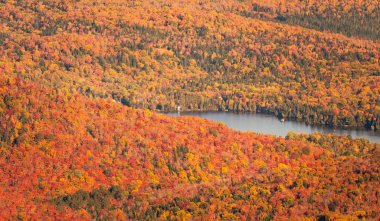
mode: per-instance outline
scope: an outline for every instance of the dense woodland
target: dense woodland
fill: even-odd
[[[290,118],[304,121],[309,124],[315,124],[344,127],[380,128],[379,85],[379,34],[379,6],[378,1],[321,1],[288,1],[284,2],[278,1],[224,1],[217,3],[213,1],[186,1],[182,4],[174,1],[97,1],[31,1],[7,1],[0,4],[0,44],[0,70],[8,75],[17,76],[29,82],[37,82],[69,93],[78,92],[88,97],[111,98],[128,106],[161,111],[174,111],[179,104],[185,110],[237,111],[266,112],[282,118]],[[358,26],[352,19],[363,19]],[[317,31],[331,28],[328,32]],[[336,15],[342,19],[329,18]],[[299,24],[302,26],[291,26],[287,24]]]
[[[272,0],[266,1],[255,0],[251,1],[245,1],[241,4],[228,5],[228,8],[232,11],[241,13],[241,15],[261,19],[266,19],[292,25],[299,25],[303,27],[324,31],[328,31],[336,33],[341,33],[350,36],[379,40],[380,36],[379,24],[380,22],[380,6],[379,1],[347,0],[307,0],[303,1],[297,0]]]
[[[375,129],[380,127],[380,76],[379,5],[377,0],[362,1],[318,0],[298,1],[226,0],[222,1],[192,0],[177,1],[101,0],[97,1],[79,0],[22,0],[0,1],[0,220],[187,220],[281,220],[285,218],[292,220],[379,220],[380,174],[380,145],[367,140],[335,135],[289,133],[285,138],[233,131],[222,124],[192,117],[173,118],[155,112],[174,111],[180,104],[183,110],[254,112],[267,112],[282,118],[292,118],[311,124]]]
[[[109,99],[95,98],[91,99],[79,94],[69,94],[35,84],[30,84],[19,78],[0,78],[0,98],[0,180],[0,220],[39,220],[48,217],[70,220],[96,219],[101,220],[192,220],[196,219],[217,220],[246,220],[251,217],[257,220],[288,219],[315,219],[379,220],[380,145],[362,139],[354,140],[350,138],[319,134],[305,135],[290,134],[285,138],[237,132],[221,124],[192,117],[173,118],[146,110],[135,110]]]

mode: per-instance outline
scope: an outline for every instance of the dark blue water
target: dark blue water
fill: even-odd
[[[318,131],[322,133],[334,133],[338,135],[350,135],[354,138],[365,138],[372,142],[376,142],[380,143],[380,131],[364,130],[342,129],[335,129],[319,126],[313,126],[307,125],[303,122],[291,121],[280,122],[276,117],[264,114],[255,114],[249,113],[237,114],[229,112],[185,112],[181,113],[167,113],[171,116],[194,116],[225,123],[230,128],[241,131],[248,131],[263,134],[270,134],[285,137],[288,132],[305,133],[309,134]]]

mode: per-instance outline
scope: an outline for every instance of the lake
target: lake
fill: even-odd
[[[285,137],[288,132],[305,133],[309,134],[314,132],[329,133],[334,133],[338,135],[350,135],[354,138],[365,138],[372,142],[380,143],[380,131],[365,130],[343,129],[338,128],[336,129],[320,126],[313,126],[307,125],[303,122],[291,121],[280,122],[277,118],[271,115],[255,113],[243,113],[239,114],[228,112],[183,112],[179,113],[167,113],[167,115],[174,116],[194,116],[206,119],[225,123],[229,127],[233,129],[246,132],[246,131],[264,134],[270,134],[278,136]]]

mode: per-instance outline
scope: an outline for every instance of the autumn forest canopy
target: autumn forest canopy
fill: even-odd
[[[0,1],[0,220],[39,220],[47,218],[66,220],[276,220],[284,218],[314,220],[380,220],[379,206],[380,188],[380,145],[363,139],[316,133],[310,135],[289,133],[285,138],[233,131],[222,124],[192,117],[173,118],[156,112],[175,111],[179,104],[184,111],[264,112],[282,118],[302,121],[308,124],[361,129],[380,129],[380,1],[342,0],[224,0],[220,1],[194,0],[175,1],[109,0],[90,1],[86,0],[28,0]]]

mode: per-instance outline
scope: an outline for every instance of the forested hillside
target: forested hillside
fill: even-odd
[[[312,16],[327,16],[328,22],[337,22],[336,26],[345,29],[342,33],[351,32],[349,28],[364,28],[375,32],[380,30],[379,24],[378,1],[341,1],[326,8],[324,1],[310,1],[308,5],[296,1],[261,3],[265,1],[225,1],[217,3],[212,1],[185,1],[181,3],[173,1],[32,1],[8,1],[1,3],[0,68],[6,74],[20,77],[30,82],[36,82],[62,90],[80,93],[88,97],[111,98],[128,106],[164,111],[172,111],[180,104],[184,110],[218,110],[267,112],[281,117],[298,119],[309,123],[362,128],[379,127],[379,47],[378,34],[368,34],[362,39],[329,32],[315,31],[324,29],[325,24],[315,30],[287,24],[308,23],[301,26],[313,28]],[[335,10],[337,16],[348,19],[363,18],[364,25],[343,25],[352,22],[329,18],[336,15],[328,11]],[[302,21],[296,18],[300,12],[310,14]],[[360,9],[360,16],[352,15]]]
[[[241,15],[260,19],[264,19],[294,25],[299,25],[303,27],[324,31],[340,33],[350,36],[379,40],[380,36],[379,24],[380,22],[380,6],[379,1],[347,0],[308,0],[304,1],[298,0],[271,0],[267,1],[255,0],[250,1],[239,1],[232,3],[230,0],[227,8],[234,12],[241,13]]]
[[[312,124],[346,127],[379,129],[380,125],[379,5],[377,0],[362,1],[230,0],[219,1],[193,0],[176,1],[104,0],[22,0],[0,1],[0,220],[302,220],[379,220],[380,145],[367,140],[335,135],[289,133],[285,138],[234,131],[219,123],[192,117],[175,118],[156,113],[175,110],[179,104],[183,110],[253,112],[267,112],[282,118],[292,118]]]
[[[285,217],[292,219],[309,218],[313,220],[320,218],[355,220],[359,219],[376,220],[380,218],[378,207],[380,146],[364,140],[353,140],[347,137],[316,134],[310,136],[289,134],[287,139],[233,131],[221,124],[190,117],[176,118],[155,114],[147,110],[135,110],[108,99],[89,99],[81,95],[62,92],[27,83],[20,79],[1,77],[0,90],[0,142],[0,220],[40,220],[47,217],[70,220],[96,219],[101,220],[133,219],[138,220],[191,220],[195,219],[236,220],[251,218],[259,220],[279,219]]]

